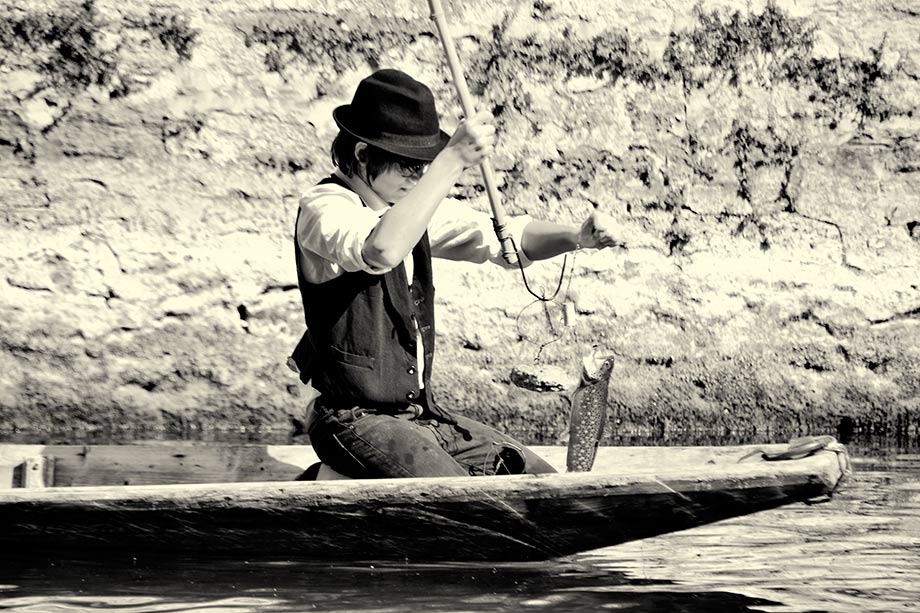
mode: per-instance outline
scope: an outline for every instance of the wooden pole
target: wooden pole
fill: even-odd
[[[435,23],[445,52],[448,65],[460,99],[461,106],[465,115],[469,117],[475,113],[475,109],[446,21],[440,0],[429,0],[431,16]],[[493,223],[495,231],[500,243],[504,259],[510,264],[518,264],[518,256],[513,242],[507,232],[505,214],[496,185],[493,169],[489,160],[485,159],[480,165],[482,176],[491,206]]]

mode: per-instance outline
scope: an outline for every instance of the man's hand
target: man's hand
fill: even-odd
[[[485,110],[461,121],[459,125],[445,148],[445,153],[457,155],[465,169],[477,165],[492,153],[496,138],[496,132],[493,122],[493,116]]]
[[[614,246],[626,246],[621,242],[616,240],[612,233],[614,222],[613,218],[595,210],[588,217],[582,224],[579,233],[579,246],[582,248],[593,248],[597,249]]]

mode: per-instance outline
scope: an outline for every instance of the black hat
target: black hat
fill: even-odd
[[[431,161],[449,141],[449,135],[440,129],[434,98],[429,88],[401,71],[383,68],[361,81],[350,104],[337,107],[333,112],[333,117],[339,128],[360,140],[388,152],[412,159]]]

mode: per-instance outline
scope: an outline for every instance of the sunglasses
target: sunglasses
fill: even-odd
[[[427,170],[429,166],[429,162],[401,162],[396,165],[396,171],[404,178],[420,178]]]

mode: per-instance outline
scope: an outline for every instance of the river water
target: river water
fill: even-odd
[[[3,552],[0,568],[0,610],[24,613],[120,612],[135,613],[194,611],[198,613],[349,611],[368,613],[431,611],[456,613],[498,611],[551,611],[714,612],[755,611],[788,612],[876,612],[920,611],[920,447],[859,447],[850,446],[855,474],[831,501],[809,506],[800,504],[549,562],[501,564],[408,564],[364,562],[346,565],[256,559],[158,560],[139,553],[133,558],[93,560],[31,560],[27,552]]]

